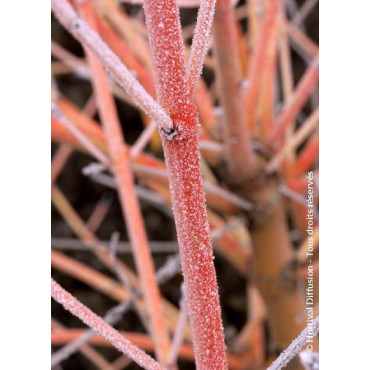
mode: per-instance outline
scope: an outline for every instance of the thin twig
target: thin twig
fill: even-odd
[[[319,79],[319,57],[317,56],[311,63],[299,82],[291,98],[285,103],[281,112],[274,122],[274,127],[267,139],[267,143],[272,146],[275,142],[284,132],[288,125],[292,123],[304,105]]]
[[[143,314],[139,308],[139,304],[138,299],[143,296],[142,292],[133,288],[128,280],[122,272],[119,266],[116,254],[120,236],[119,232],[113,232],[110,239],[109,248],[110,255],[112,267],[114,272],[117,277],[119,282],[128,290],[131,296],[131,302],[133,303],[137,313],[145,327],[148,332],[150,332],[150,323],[147,317]]]
[[[149,141],[154,132],[156,131],[157,125],[155,121],[151,121],[148,126],[147,126],[133,145],[131,146],[130,155],[132,159],[136,158],[143,150]]]
[[[51,54],[55,57],[62,61],[65,65],[69,66],[78,76],[84,79],[89,78],[90,73],[88,68],[82,59],[79,58],[72,54],[54,41],[51,39]]]
[[[52,159],[51,168],[51,184],[54,184],[56,180],[61,172],[65,164],[72,153],[73,151],[73,147],[68,144],[63,144],[58,147],[58,148]]]
[[[52,248],[57,250],[76,251],[91,251],[91,249],[102,249],[107,250],[109,246],[109,241],[99,241],[99,246],[94,246],[88,245],[82,241],[78,239],[64,238],[59,238],[51,237],[51,244]],[[150,243],[151,253],[157,253],[166,254],[176,252],[178,249],[177,243],[172,241],[154,241]],[[121,241],[117,245],[117,253],[122,254],[132,253],[132,248],[130,243]]]
[[[174,335],[170,352],[168,358],[168,364],[171,369],[175,369],[176,364],[180,349],[183,342],[184,337],[184,333],[188,318],[186,299],[184,293],[184,289],[183,284],[181,288],[182,295],[180,301],[180,311],[177,326]]]
[[[108,360],[105,359],[103,355],[102,355],[96,350],[88,344],[84,344],[79,347],[79,351],[96,366],[99,370],[116,370],[111,365]],[[51,318],[51,325],[52,331],[65,330],[66,328],[60,323],[56,319]],[[57,370],[57,368],[62,369],[59,365],[55,366],[54,365],[54,369]],[[57,353],[52,351],[52,355],[51,359],[53,362],[53,353]],[[51,367],[53,370],[53,365]]]
[[[307,207],[307,202],[305,198],[300,194],[296,192],[288,187],[282,184],[279,188],[280,192],[287,197],[291,198],[291,199],[305,207]],[[317,207],[313,206],[313,215],[316,221],[320,220],[319,219],[319,213]]]
[[[90,154],[100,162],[107,167],[109,168],[110,162],[107,156],[89,140],[79,128],[70,120],[63,114],[56,104],[52,103],[51,106],[51,113],[62,125],[66,127],[69,132],[77,139]]]
[[[67,344],[57,351],[51,356],[51,366],[54,366],[69,358],[73,354],[82,346],[86,343],[96,334],[95,330],[89,329],[82,335],[75,340]],[[121,319],[123,314],[127,312],[131,305],[131,301],[120,304],[108,310],[106,314],[103,318],[106,324],[113,325]]]
[[[104,220],[107,215],[108,212],[113,201],[113,197],[111,193],[105,192],[103,194],[101,198],[96,205],[87,222],[86,225],[91,231],[91,232],[95,233],[98,229]]]
[[[276,170],[279,166],[288,153],[293,152],[299,147],[302,143],[315,129],[319,121],[319,108],[317,107],[314,112],[310,115],[298,130],[286,141],[284,145],[274,157],[270,161],[267,165],[265,169],[268,174]]]
[[[83,321],[88,326],[97,332],[112,344],[112,345],[125,354],[142,367],[149,370],[165,370],[162,366],[151,357],[129,341],[101,318],[94,313],[69,293],[62,288],[62,287],[51,278],[51,293],[54,300],[61,304],[64,308]]]
[[[223,199],[228,201],[239,208],[244,210],[249,211],[253,208],[253,204],[247,200],[235,194],[230,191],[212,183],[208,181],[204,181],[204,188],[208,194],[213,194],[218,196]],[[164,178],[168,178],[166,170],[151,167],[143,165],[134,165],[133,167],[135,171],[139,172],[143,172],[155,176]],[[89,175],[93,180],[111,188],[116,188],[116,185],[114,181],[113,177],[105,174],[93,174],[84,172],[85,175]]]
[[[279,370],[287,366],[290,361],[295,357],[308,342],[319,333],[319,315],[313,321],[311,327],[306,327],[300,334],[297,338],[293,340],[293,341],[286,350],[281,353],[280,355],[274,362],[267,370]]]
[[[176,254],[169,256],[163,266],[160,267],[157,271],[156,276],[158,283],[158,284],[162,284],[170,279],[175,275],[181,271],[180,255],[177,252]]]
[[[160,292],[155,277],[154,263],[150,251],[144,222],[138,198],[135,189],[135,182],[130,161],[129,150],[125,142],[124,137],[113,97],[109,89],[108,79],[103,67],[97,57],[88,50],[87,57],[92,73],[92,79],[93,87],[112,163],[112,170],[117,187],[122,212],[128,233],[133,249],[133,254],[139,277],[143,295],[148,311],[148,316],[143,321],[154,340],[156,351],[156,356],[161,364],[164,365],[170,345],[169,334],[163,311]],[[93,31],[97,31],[97,20],[91,2],[82,2],[78,7],[83,18]],[[121,272],[116,260],[114,258],[112,265],[117,276],[124,285],[131,286]],[[111,253],[111,257],[116,255]]]
[[[205,57],[208,51],[209,39],[212,26],[212,23],[215,11],[216,0],[201,0],[198,15],[191,47],[190,54],[187,66],[187,74],[190,96],[193,97],[196,91],[199,78],[202,72]]]
[[[159,127],[170,131],[173,127],[173,123],[171,119],[147,92],[120,60],[102,40],[77,14],[67,0],[51,0],[51,8],[54,14],[65,28],[79,41],[97,57],[107,69],[112,77],[120,87],[124,89],[127,93],[140,108],[158,123]]]
[[[300,26],[309,13],[311,12],[318,2],[318,0],[306,0],[302,6],[299,9],[294,16],[291,22],[297,26]]]

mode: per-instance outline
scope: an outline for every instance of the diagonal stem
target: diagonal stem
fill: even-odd
[[[163,370],[163,367],[152,358],[124,337],[116,330],[106,323],[102,318],[98,316],[69,293],[65,290],[51,278],[51,294],[54,300],[61,304],[64,308],[83,321],[87,325],[93,329],[110,342],[115,347],[145,369],[152,370]]]
[[[79,41],[99,59],[119,86],[124,89],[127,93],[140,108],[151,117],[159,123],[159,126],[167,130],[173,127],[172,121],[164,111],[146,91],[120,60],[102,40],[77,14],[67,0],[51,0],[51,8],[54,14],[65,28]]]

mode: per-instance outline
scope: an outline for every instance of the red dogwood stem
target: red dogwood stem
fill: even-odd
[[[178,6],[176,0],[145,0],[144,6],[151,50],[158,99],[161,105],[173,119],[174,130],[160,130],[168,170],[172,202],[178,238],[192,333],[197,369],[227,369],[227,364],[217,284],[207,216],[200,164],[198,117],[196,109],[189,92],[185,64],[183,39],[182,41]]]

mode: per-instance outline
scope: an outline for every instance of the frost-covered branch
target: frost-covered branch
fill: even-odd
[[[308,342],[308,338],[315,337],[319,332],[319,315],[313,320],[312,327],[310,329],[307,327],[303,330],[297,338],[293,340],[293,341],[286,350],[281,353],[280,355],[274,362],[267,370],[279,370],[285,367],[301,350]],[[311,332],[312,329],[312,334]]]
[[[163,370],[164,368],[152,358],[124,337],[116,330],[105,322],[102,318],[98,316],[80,302],[51,278],[51,294],[54,300],[61,304],[64,308],[83,321],[87,325],[93,329],[111,343],[116,348],[145,369],[152,370]]]
[[[73,341],[70,342],[60,349],[54,353],[51,358],[51,368],[57,365],[64,360],[68,358],[80,348],[84,345],[96,334],[94,329],[88,330],[82,335]],[[122,315],[130,308],[131,301],[121,303],[108,311],[104,317],[104,321],[111,326],[121,319]]]
[[[196,365],[198,370],[214,369],[227,370],[227,362],[217,283],[204,193],[200,163],[198,121],[196,108],[189,93],[186,74],[184,43],[182,39],[178,5],[175,0],[145,0],[144,9],[153,64],[153,69],[158,100],[174,119],[176,131],[171,134],[161,132],[161,138],[166,161],[180,254],[193,341]]]
[[[138,106],[147,114],[156,121],[161,128],[168,130],[173,129],[173,124],[171,119],[165,112],[146,91],[126,67],[99,36],[99,35],[90,28],[77,14],[67,0],[51,0],[51,8],[54,14],[64,27],[79,41],[89,50],[96,55],[112,77],[120,87],[122,87]]]
[[[187,72],[190,95],[194,96],[199,78],[202,72],[204,60],[208,50],[209,40],[213,20],[215,11],[216,0],[201,0],[193,39],[191,47],[189,61],[188,59]]]

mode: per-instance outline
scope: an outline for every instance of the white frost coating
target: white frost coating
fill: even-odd
[[[209,369],[226,370],[227,368],[218,293],[213,258],[213,253],[209,236],[209,228],[205,204],[205,197],[202,187],[202,180],[199,162],[199,151],[196,144],[197,132],[196,128],[185,129],[172,141],[166,141],[164,146],[166,162],[170,176],[170,186],[183,270],[188,308],[193,337],[193,343],[197,369],[204,370]],[[169,156],[169,149],[173,145],[177,149]]]
[[[172,115],[176,115],[181,111],[181,119],[188,122],[195,115],[195,111],[192,107],[192,102],[189,96],[188,85],[185,66],[185,57],[184,44],[181,35],[181,28],[178,11],[178,8],[174,6],[174,0],[170,1],[145,1],[144,8],[153,64],[153,69],[157,95],[157,100],[164,109]],[[179,125],[175,123],[175,127],[179,132],[180,128]]]
[[[201,0],[195,29],[187,67],[187,75],[189,86],[190,96],[193,97],[196,91],[198,81],[202,71],[204,60],[208,51],[209,39],[210,34],[215,11],[216,0]]]
[[[199,7],[199,0],[177,0],[177,3],[180,8],[194,8]],[[127,3],[133,5],[143,5],[144,0],[120,0],[120,2],[125,3]]]
[[[105,322],[102,318],[98,316],[85,306],[68,292],[64,290],[61,286],[52,279],[51,280],[51,294],[55,301],[61,304],[64,308],[83,321],[87,325],[93,329],[112,344],[116,348],[145,369],[152,370],[164,370],[164,368],[152,358],[124,337],[116,330]]]
[[[299,353],[300,360],[305,370],[319,370],[319,353],[317,352],[303,351]]]
[[[308,338],[315,337],[319,332],[319,315],[313,321],[311,327],[306,327],[299,335],[296,339],[294,339],[287,349],[280,354],[280,355],[267,370],[279,370],[287,366],[291,360],[295,357],[308,342]]]
[[[146,91],[127,68],[100,37],[97,33],[90,28],[77,14],[67,0],[51,0],[51,8],[54,14],[64,27],[82,44],[95,55],[96,55],[112,77],[120,87],[124,89],[137,105],[147,114],[158,123],[159,127],[165,129],[169,129],[173,128],[173,123],[171,119],[162,108]]]

